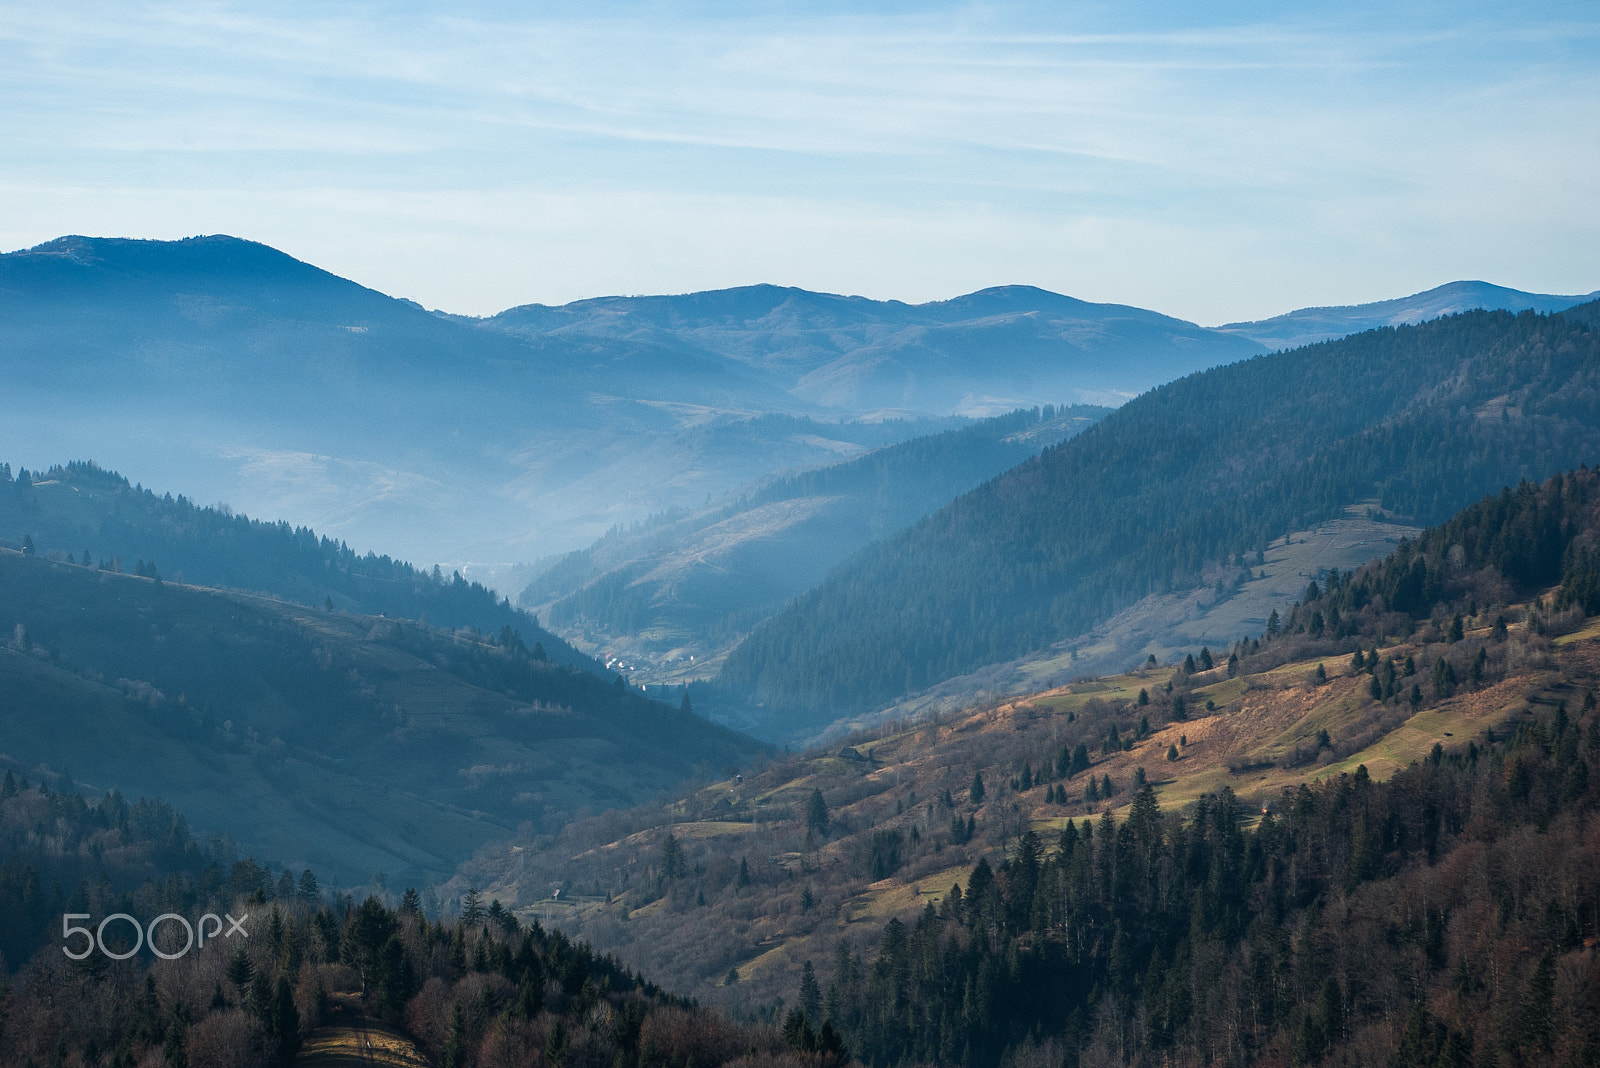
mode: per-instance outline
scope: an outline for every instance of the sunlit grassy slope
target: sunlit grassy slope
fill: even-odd
[[[580,934],[683,991],[746,1008],[793,996],[804,961],[826,974],[839,941],[869,947],[889,917],[909,918],[963,882],[980,856],[996,864],[1024,831],[1034,830],[1050,844],[1066,820],[1123,813],[1141,770],[1164,808],[1180,808],[1207,792],[1231,789],[1257,814],[1299,783],[1352,772],[1361,764],[1379,780],[1428,755],[1434,745],[1464,746],[1527,716],[1536,706],[1583,700],[1583,691],[1569,680],[1600,665],[1600,622],[1550,642],[1514,622],[1495,648],[1509,666],[1504,678],[1411,705],[1408,686],[1394,700],[1373,700],[1370,675],[1352,670],[1349,654],[1260,661],[1230,678],[1226,664],[1187,677],[1172,667],[1106,676],[926,721],[892,724],[839,746],[776,762],[758,773],[711,782],[666,803],[580,822],[556,838],[528,838],[483,850],[454,885],[477,885],[531,916]],[[1447,648],[1438,629],[1426,624],[1409,637],[1378,642],[1379,659],[1427,665]],[[1187,697],[1188,718],[1170,722],[1155,713],[1170,681]],[[806,811],[813,790],[825,797],[830,827],[808,835]],[[1082,742],[1092,768],[1063,778],[1057,764]],[[669,833],[687,858],[681,875],[665,878],[663,860]],[[1114,792],[1108,800],[1086,801],[1085,787],[1110,778]],[[1489,619],[1468,620],[1467,638],[1487,638]],[[1114,724],[1127,749],[1105,745]],[[981,774],[985,793],[974,802],[972,783]]]

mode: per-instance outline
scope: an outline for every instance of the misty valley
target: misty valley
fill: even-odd
[[[252,241],[217,235],[174,241],[63,237],[0,258],[0,1064],[34,1068],[378,1065],[447,1068],[1086,1068],[1111,1065],[1574,1066],[1600,1062],[1600,296],[1535,294],[1468,280],[1367,305],[1306,308],[1222,327],[1014,284],[916,304],[770,285],[515,306],[486,317],[427,310]]]

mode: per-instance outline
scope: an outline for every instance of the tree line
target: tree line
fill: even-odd
[[[472,628],[491,635],[508,626],[543,647],[555,661],[599,672],[599,666],[541,627],[537,619],[457,572],[448,575],[368,550],[364,555],[307,527],[249,518],[221,506],[202,507],[182,495],[159,495],[91,462],[74,461],[37,473],[0,464],[0,536],[82,565],[132,571],[135,561],[169,579],[273,594],[298,603],[392,618],[423,619],[437,627]],[[58,487],[36,487],[41,482],[60,483]]]

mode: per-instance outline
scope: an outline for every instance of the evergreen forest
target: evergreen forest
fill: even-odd
[[[1472,311],[1413,326],[1386,328],[1193,374],[1143,394],[1081,434],[974,490],[913,527],[864,550],[764,625],[729,656],[718,680],[732,698],[754,701],[772,721],[804,726],[878,708],[944,679],[1029,653],[1082,631],[1142,597],[1244,572],[1272,539],[1356,507],[1426,525],[1440,522],[1484,493],[1600,458],[1600,336],[1579,312],[1571,316]]]

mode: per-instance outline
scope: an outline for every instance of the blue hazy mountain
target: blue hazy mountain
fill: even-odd
[[[214,235],[171,242],[71,237],[0,257],[0,371],[9,385],[0,408],[0,453],[31,468],[82,457],[244,512],[287,518],[363,550],[374,547],[423,563],[526,560],[585,545],[611,527],[674,508],[695,507],[736,487],[959,425],[970,416],[1091,397],[1124,398],[1176,375],[1260,351],[1254,342],[1134,308],[1091,304],[1028,287],[1008,287],[918,306],[763,286],[671,297],[605,298],[557,307],[525,306],[482,320],[445,315],[378,293],[260,244]]]
[[[169,798],[204,834],[231,834],[246,847],[350,884],[379,871],[413,882],[442,880],[484,842],[508,836],[519,826],[559,828],[581,809],[635,805],[686,777],[697,766],[741,762],[757,752],[754,742],[620,684],[554,661],[515,638],[437,629],[393,618],[297,605],[274,598],[196,586],[0,547],[0,616],[8,623],[0,648],[0,768],[18,773],[67,767],[90,790]]]
[[[843,462],[756,485],[697,511],[664,515],[648,523],[612,532],[588,548],[566,555],[522,591],[520,603],[600,656],[617,659],[637,681],[670,682],[705,677],[709,660],[735,645],[753,626],[820,581],[831,568],[871,542],[901,530],[988,479],[1093,425],[1110,409],[1079,405],[1028,409],[980,420],[961,428],[884,447]]]
[[[1600,297],[1600,292],[1569,296],[1531,293],[1477,281],[1455,281],[1411,296],[1359,305],[1304,308],[1264,320],[1226,324],[1216,329],[1254,340],[1270,349],[1293,348],[1384,326],[1412,325],[1442,316],[1475,309],[1517,311],[1532,310],[1544,313],[1558,312]]]
[[[1122,305],[1090,303],[1029,286],[995,287],[945,301],[916,305],[761,285],[698,294],[586,300],[558,307],[533,305],[510,309],[484,323],[539,341],[594,346],[625,341],[667,352],[711,353],[783,382],[791,398],[827,410],[861,414],[883,410],[989,415],[1018,407],[1064,401],[1120,401],[1184,373],[1259,352],[1259,345],[1150,311]]]
[[[1521,479],[1538,479],[1600,458],[1600,341],[1589,305],[1573,315],[1468,311],[1415,326],[1381,329],[1196,373],[1144,394],[1085,431],[958,498],[929,518],[856,554],[780,613],[759,625],[727,658],[718,678],[731,697],[755,706],[770,733],[821,727],[845,714],[874,711],[950,678],[1024,655],[1081,633],[1147,595],[1242,580],[1272,539],[1364,506],[1421,525],[1441,521],[1469,502]]]
[[[508,628],[530,646],[539,645],[554,663],[602,673],[600,666],[539,626],[538,621],[483,586],[435,567],[431,572],[371,551],[361,554],[310,529],[195,505],[183,495],[160,494],[90,463],[73,462],[30,473],[0,461],[0,544],[16,548],[29,542],[39,554],[83,564],[97,563],[112,571],[156,574],[181,583],[262,593],[307,606],[399,619],[424,620],[435,627],[467,629],[496,636]]]

